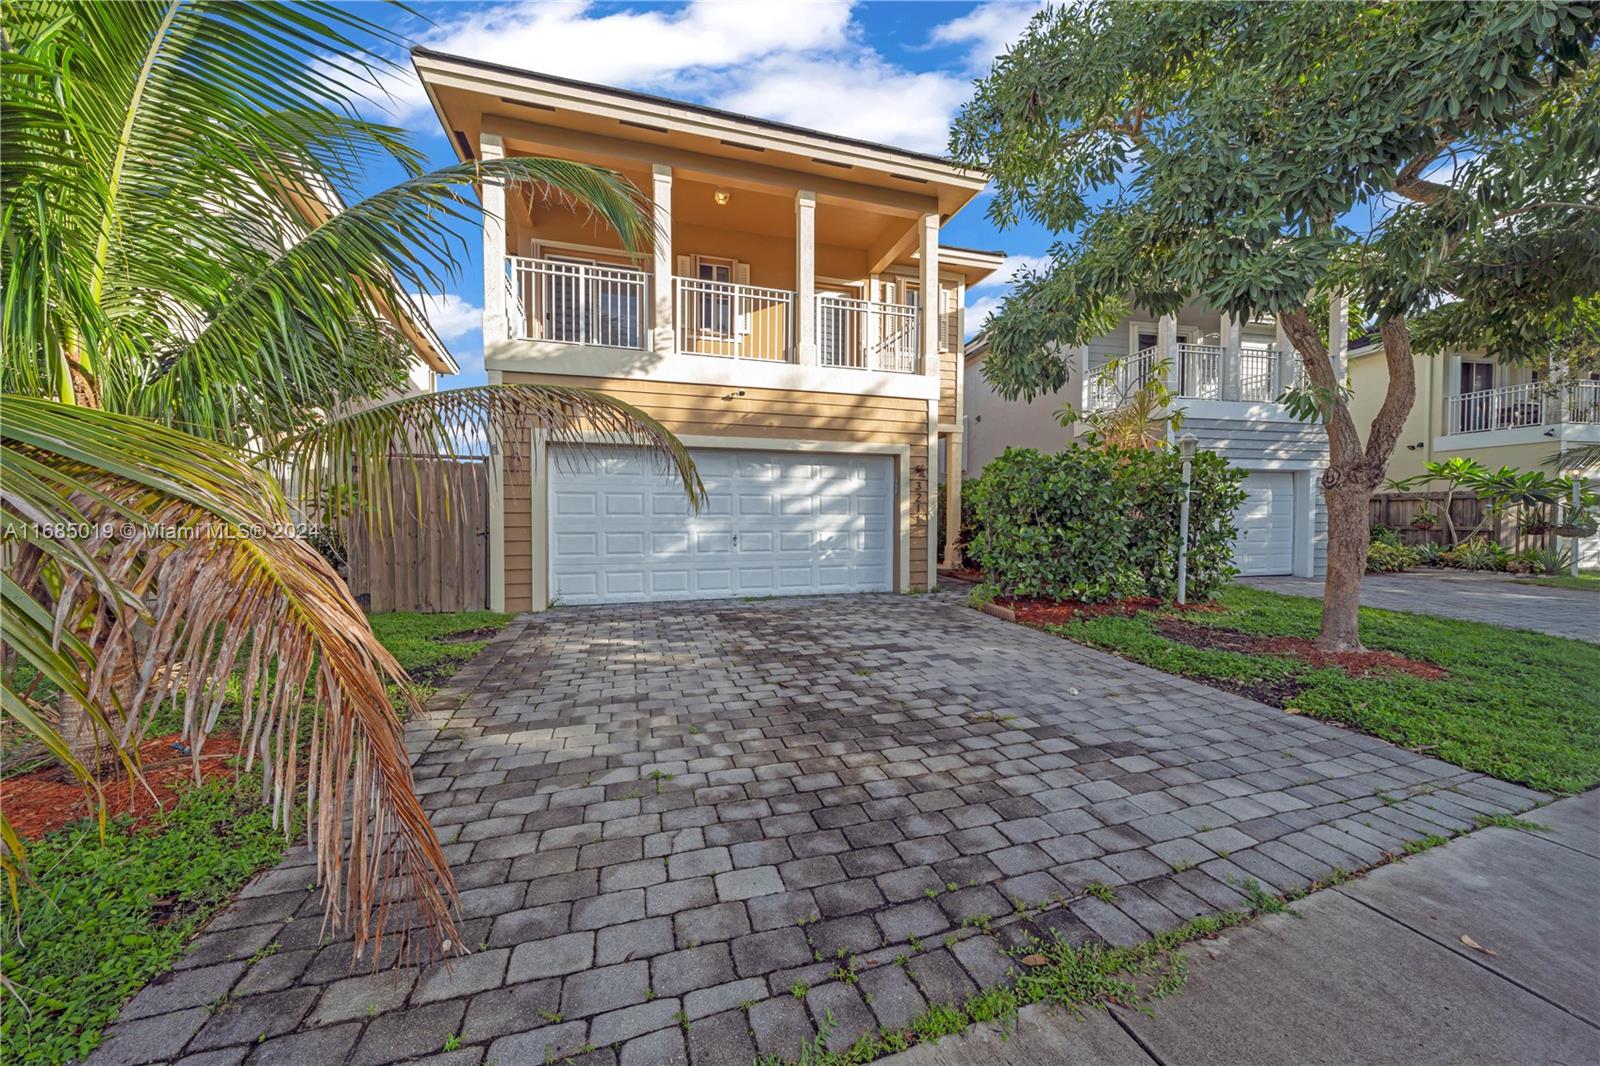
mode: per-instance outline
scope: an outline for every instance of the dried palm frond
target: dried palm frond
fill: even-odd
[[[389,457],[416,455],[454,457],[482,453],[491,441],[504,456],[517,460],[529,451],[536,430],[549,442],[580,445],[624,444],[642,447],[662,468],[678,476],[693,508],[701,505],[706,492],[686,447],[655,418],[622,400],[585,388],[524,384],[496,384],[415,396],[389,402],[330,420],[292,436],[267,456],[265,461],[291,472],[295,498],[306,508],[329,499],[357,500],[369,524],[386,528],[393,524],[394,482]],[[411,476],[421,478],[414,463]]]
[[[239,734],[246,773],[258,764],[275,819],[288,832],[303,801],[332,929],[350,926],[358,954],[370,940],[377,960],[386,930],[399,936],[399,957],[412,956],[420,933],[430,953],[452,944],[455,892],[443,852],[412,789],[410,762],[385,682],[403,685],[406,674],[374,635],[349,591],[320,555],[295,533],[289,504],[273,477],[243,461],[233,450],[133,417],[14,395],[6,398],[0,447],[7,532],[22,512],[78,514],[86,523],[71,552],[47,549],[36,526],[18,541],[6,588],[5,650],[42,673],[49,665],[37,641],[18,640],[14,620],[50,618],[53,645],[76,650],[67,682],[88,708],[121,708],[97,719],[119,750],[134,748],[162,706],[182,705],[182,731],[198,768],[202,748],[228,702],[228,681],[240,679]],[[120,593],[106,596],[102,580]]]

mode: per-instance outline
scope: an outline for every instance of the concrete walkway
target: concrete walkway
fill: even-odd
[[[1539,585],[1496,574],[1431,570],[1383,575],[1366,575],[1362,585],[1362,606],[1460,619],[1535,631],[1571,639],[1600,642],[1600,593]],[[1319,578],[1276,577],[1241,577],[1240,584],[1283,594],[1321,598],[1324,582]]]
[[[1592,892],[1600,878],[1600,790],[1531,813],[1550,833],[1489,828],[1301,901],[1292,915],[1270,915],[1189,950],[1190,978],[1181,995],[1156,1002],[1152,1013],[1091,1011],[1078,1021],[1062,1010],[1026,1008],[1008,1040],[990,1026],[885,1060],[897,1066],[1116,1064],[1418,1064],[1592,1063],[1600,1060],[1600,917]]]

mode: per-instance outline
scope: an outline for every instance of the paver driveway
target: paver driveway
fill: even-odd
[[[1600,592],[1539,585],[1498,574],[1431,569],[1411,572],[1364,576],[1361,589],[1362,606],[1405,612],[1427,614],[1542,632],[1554,636],[1600,643]],[[1241,583],[1272,592],[1321,598],[1324,588],[1322,579],[1272,576],[1239,578]]]
[[[870,596],[557,611],[516,620],[410,730],[419,784],[455,864],[472,955],[447,968],[350,974],[349,944],[319,942],[320,908],[303,852],[263,877],[201,937],[173,975],[136,996],[92,1062],[391,1062],[436,1054],[438,1062],[519,1066],[586,1050],[599,1063],[749,1063],[759,1052],[794,1057],[821,1018],[832,1016],[835,1047],[1006,978],[1009,947],[1031,932],[1132,943],[1199,913],[1241,904],[1246,880],[1289,891],[1337,867],[1358,868],[1408,840],[1470,825],[1477,813],[1526,809],[1540,796],[1330,725],[1310,721],[969,610],[951,596]],[[1119,886],[1111,903],[1084,894],[1092,882]]]

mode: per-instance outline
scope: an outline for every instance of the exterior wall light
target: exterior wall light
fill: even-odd
[[[727,190],[718,188],[714,191],[713,196],[714,202],[719,206],[725,206],[731,201],[731,193]]]

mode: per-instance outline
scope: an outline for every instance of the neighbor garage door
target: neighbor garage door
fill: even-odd
[[[702,511],[691,513],[680,485],[634,448],[552,449],[550,464],[550,567],[552,595],[569,604],[887,590],[892,589],[894,483],[890,457],[702,449],[692,453],[709,496]]]
[[[1243,485],[1248,497],[1234,512],[1234,522],[1238,535],[1235,545],[1235,566],[1245,575],[1291,574],[1293,567],[1294,522],[1294,479],[1292,473],[1261,471],[1248,474]]]

